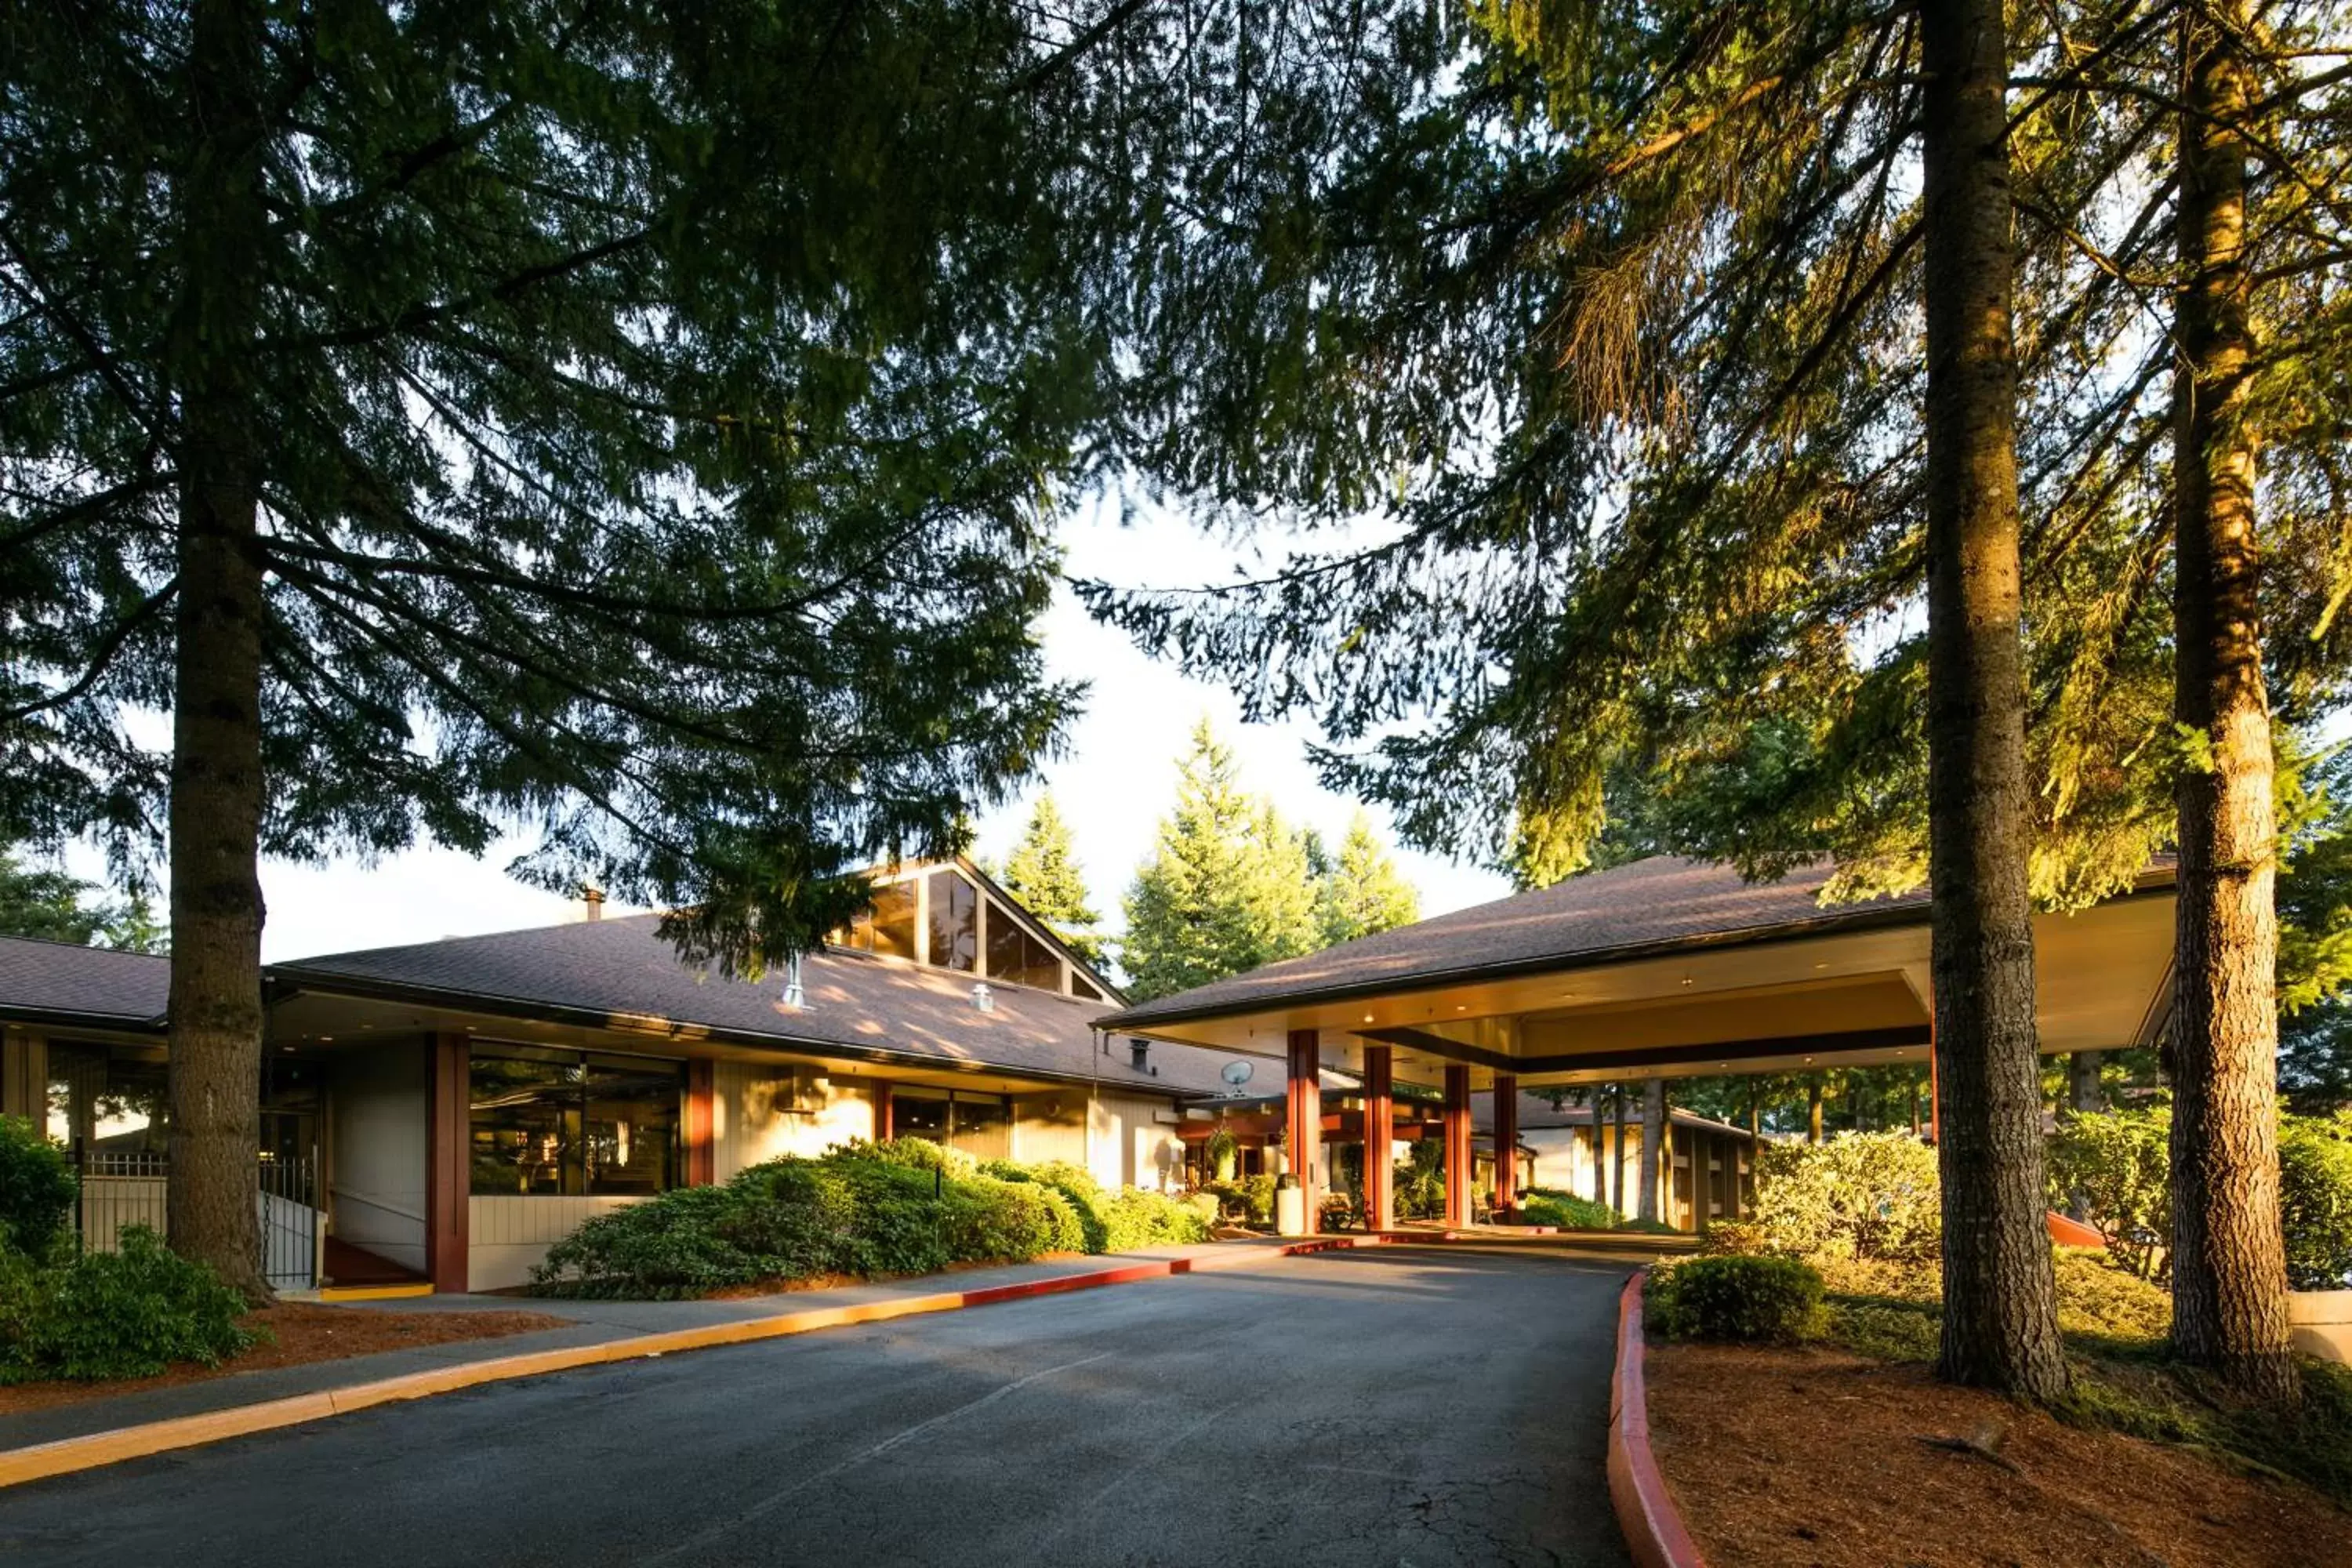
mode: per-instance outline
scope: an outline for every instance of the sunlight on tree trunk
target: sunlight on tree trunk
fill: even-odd
[[[1935,1026],[1941,1079],[1944,1304],[1939,1373],[1948,1380],[2047,1399],[2063,1392],[2068,1380],[2057,1330],[2054,1270],[2043,1225],[2041,1115],[2028,861],[2033,826],[2025,763],[2015,423],[2018,388],[2011,326],[2012,215],[2006,126],[2007,36],[2000,0],[1947,0],[1923,8],[1927,475],[1929,795]]]
[[[2276,1131],[2276,846],[2270,717],[2262,661],[2255,504],[2255,437],[2242,414],[2252,345],[2244,258],[2247,146],[2235,127],[2249,112],[2250,74],[2237,44],[2248,24],[2242,5],[2183,17],[2187,104],[2183,111],[2179,234],[2184,287],[2178,308],[2175,409],[2177,720],[2202,739],[2208,753],[2181,771],[2179,786],[2178,1000],[2173,1023],[2174,1114],[2172,1123],[2174,1348],[2187,1360],[2215,1367],[2245,1390],[2273,1399],[2293,1397]]]

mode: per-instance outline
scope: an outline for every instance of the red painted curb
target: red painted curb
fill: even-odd
[[[1705,1568],[1704,1560],[1684,1524],[1652,1451],[1646,1407],[1642,1301],[1647,1269],[1635,1272],[1621,1294],[1615,1372],[1612,1379],[1607,1466],[1612,1500],[1633,1558],[1643,1568]]]

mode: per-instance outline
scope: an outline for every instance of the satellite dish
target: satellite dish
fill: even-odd
[[[1221,1075],[1224,1082],[1231,1086],[1237,1088],[1246,1083],[1254,1074],[1254,1064],[1246,1060],[1238,1059],[1228,1062],[1222,1069]]]

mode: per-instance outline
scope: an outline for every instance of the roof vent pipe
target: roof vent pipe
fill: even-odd
[[[787,961],[786,983],[782,994],[782,1002],[785,1006],[797,1010],[805,1006],[805,994],[802,980],[801,955],[795,952]]]
[[[589,922],[595,922],[601,920],[602,910],[606,897],[602,889],[593,885],[583,887],[583,895],[584,909],[584,920]]]
[[[978,1010],[984,1013],[992,1013],[994,1007],[993,993],[986,983],[975,983],[971,993],[973,1004]]]

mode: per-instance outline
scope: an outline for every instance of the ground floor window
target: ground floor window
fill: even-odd
[[[1010,1158],[1011,1112],[1005,1096],[933,1089],[921,1086],[898,1085],[892,1094],[891,1127],[894,1136],[919,1138],[951,1147],[982,1160]]]
[[[169,1113],[167,1070],[162,1047],[117,1047],[52,1044],[47,1055],[46,1132],[58,1142],[95,1153],[163,1153],[168,1146]]]
[[[686,1074],[684,1062],[517,1046],[476,1045],[470,1056],[471,1192],[484,1195],[636,1195],[656,1194],[679,1184],[679,1137]]]

